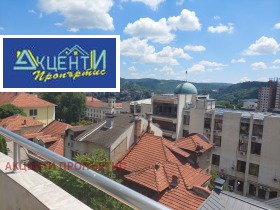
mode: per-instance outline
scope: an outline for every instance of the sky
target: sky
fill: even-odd
[[[193,82],[218,82],[235,83],[249,81],[266,81],[270,78],[280,77],[280,0],[274,0],[144,0],[15,0],[0,0],[0,34],[9,35],[120,35],[121,42],[120,46],[121,52],[121,77],[134,79],[145,78],[186,80],[186,70],[188,71],[187,80]]]

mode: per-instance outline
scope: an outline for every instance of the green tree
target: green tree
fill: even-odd
[[[6,141],[4,137],[0,136],[0,152],[1,152],[7,155],[8,154],[7,149],[7,145]]]
[[[43,167],[40,172],[42,175],[50,180],[75,197],[94,209],[109,210],[126,210],[131,209],[129,207],[96,188],[78,178],[67,172],[57,167],[53,169],[47,167]],[[90,155],[79,155],[75,157],[75,161],[83,163],[89,163],[89,167],[102,165],[109,161],[107,153],[103,150],[99,149],[94,151],[94,153]],[[97,172],[105,176],[118,182],[121,182],[116,177],[115,173],[111,170],[106,167],[97,167]]]
[[[67,123],[76,123],[80,121],[85,116],[86,104],[86,97],[85,93],[72,93],[67,92],[63,93],[46,93],[40,94],[41,98],[50,102],[57,104],[56,111],[56,119]]]
[[[25,116],[26,116],[26,115],[23,110],[24,109],[15,106],[11,104],[7,104],[0,106],[0,119],[2,119],[18,114]]]

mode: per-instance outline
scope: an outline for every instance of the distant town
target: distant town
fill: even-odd
[[[120,179],[122,184],[172,209],[208,209],[214,205],[213,200],[222,206],[231,206],[227,209],[233,209],[237,205],[243,206],[243,209],[279,209],[280,189],[279,141],[280,109],[280,81],[277,77],[257,88],[257,98],[237,99],[239,106],[228,107],[224,104],[220,104],[208,94],[199,93],[195,85],[189,82],[182,82],[175,86],[172,93],[160,94],[152,92],[137,90],[123,90],[119,93],[0,93],[0,126],[21,136],[37,144],[71,160],[82,162],[86,158],[102,154],[102,161],[106,160],[111,166],[106,168],[98,162],[94,169],[100,173],[113,179]],[[63,173],[39,168],[32,168],[38,173],[44,176],[92,208],[102,208],[115,202],[110,200],[105,204],[96,202],[94,205],[86,200],[84,193],[73,193],[74,183],[77,178],[70,178],[64,174],[60,175],[65,181],[59,182],[53,173]],[[46,163],[45,158],[21,146],[20,151],[20,162],[29,166]],[[9,139],[1,137],[0,149],[2,153],[14,158],[14,149],[13,142]],[[62,183],[71,181],[73,184],[70,188]],[[124,206],[120,208],[129,208]]]

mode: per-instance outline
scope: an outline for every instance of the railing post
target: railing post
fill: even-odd
[[[15,172],[17,169],[17,165],[20,164],[20,145],[14,142],[13,143],[13,171]]]

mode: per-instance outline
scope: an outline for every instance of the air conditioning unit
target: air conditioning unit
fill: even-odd
[[[252,136],[252,141],[258,141],[258,136]]]
[[[245,156],[246,154],[246,152],[242,151],[241,150],[240,154]]]

